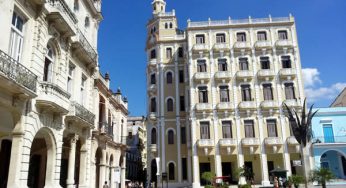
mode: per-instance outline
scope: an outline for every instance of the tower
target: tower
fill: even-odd
[[[166,2],[163,0],[155,0],[152,2],[153,10],[153,14],[156,15],[160,13],[165,13]]]

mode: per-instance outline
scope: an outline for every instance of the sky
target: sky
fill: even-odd
[[[166,12],[175,9],[180,29],[185,29],[189,18],[193,21],[206,21],[209,17],[213,20],[237,19],[248,18],[261,18],[268,17],[269,13],[273,17],[285,17],[290,13],[295,17],[305,86],[305,91],[309,102],[317,107],[327,107],[346,85],[346,10],[346,0],[222,0],[167,0]],[[102,13],[104,18],[100,25],[98,45],[100,70],[104,73],[109,71],[111,78],[111,88],[115,91],[119,86],[124,96],[128,96],[130,116],[141,116],[146,114],[146,77],[145,73],[146,61],[145,45],[146,39],[146,24],[152,15],[151,0],[104,0],[102,6]]]

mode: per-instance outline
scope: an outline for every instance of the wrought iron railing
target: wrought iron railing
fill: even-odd
[[[112,126],[111,126],[106,122],[99,122],[99,130],[101,134],[106,134],[111,137],[113,138],[113,130]]]
[[[96,62],[97,58],[97,53],[96,51],[88,41],[86,37],[84,36],[80,30],[78,30],[78,37],[80,42],[82,46],[85,50],[86,51],[88,56],[95,62]]]
[[[66,99],[69,99],[71,95],[68,93],[63,89],[57,85],[49,82],[41,82],[40,85],[40,91],[46,94],[50,95],[54,95],[60,97],[62,96],[63,97]]]
[[[19,84],[34,92],[36,92],[37,80],[37,76],[32,72],[14,59],[4,52],[0,50],[0,72],[1,72],[10,79],[13,80]]]
[[[92,125],[94,125],[95,115],[84,107],[76,102],[72,102],[72,106],[74,107],[75,115],[80,118]]]
[[[53,7],[66,14],[71,21],[75,24],[78,22],[76,17],[74,13],[72,11],[68,6],[64,0],[48,0],[48,3]]]

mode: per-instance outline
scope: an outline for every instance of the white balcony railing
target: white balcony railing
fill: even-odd
[[[207,44],[195,44],[193,47],[194,50],[197,51],[205,51],[209,50],[209,45]]]
[[[265,144],[269,146],[280,145],[284,144],[283,143],[281,138],[279,137],[267,137],[269,138],[265,138]]]
[[[290,145],[299,145],[299,144],[295,137],[293,136],[291,136],[287,138],[287,144]]]
[[[155,92],[157,88],[156,85],[157,84],[152,84],[149,86],[149,90],[152,92]]]
[[[238,70],[236,74],[237,78],[243,79],[241,78],[249,78],[253,77],[253,72],[249,70],[239,70],[239,72]]]
[[[157,64],[157,59],[155,57],[154,59],[150,59],[149,61],[149,65],[154,66]]]
[[[272,108],[278,108],[278,106],[279,106],[277,101],[271,100],[264,100],[266,101],[262,101],[261,104],[261,108],[267,109]]]
[[[237,49],[242,49],[251,48],[250,43],[248,42],[237,42],[234,44],[234,48]]]
[[[39,87],[38,96],[36,100],[36,104],[42,108],[46,108],[52,111],[56,112],[60,112],[67,113],[70,107],[70,103],[69,99],[71,95],[66,91],[57,85],[49,82],[40,82]]]
[[[152,120],[156,120],[157,118],[156,112],[151,112],[149,115],[149,119]]]
[[[288,106],[291,107],[298,107],[299,105],[299,104],[297,100],[298,99],[288,99],[283,102],[284,103]]]
[[[214,145],[215,145],[213,140],[211,139],[199,139],[197,143],[198,146],[201,147],[214,147]]]
[[[230,44],[224,43],[217,43],[214,45],[214,49],[217,50],[226,50],[230,48],[229,45]]]
[[[224,139],[220,139],[219,141],[219,145],[222,147],[228,147],[235,146],[233,147],[237,146],[237,140],[232,138],[226,138]]]
[[[261,78],[270,78],[275,76],[275,72],[273,70],[269,69],[261,69],[263,70],[259,70],[257,74],[258,77]]]
[[[210,78],[210,73],[206,72],[196,72],[194,76],[195,80],[209,80]]]
[[[218,79],[231,79],[232,77],[232,76],[231,72],[227,71],[219,71],[215,73],[215,78]]]
[[[195,107],[197,111],[208,111],[212,110],[212,105],[209,103],[197,103]]]
[[[280,76],[284,77],[291,76],[293,77],[294,76],[297,74],[296,69],[292,68],[284,68],[279,71]]]
[[[260,145],[260,141],[259,138],[243,138],[241,141],[242,145],[245,146],[256,146]]]
[[[229,102],[219,102],[221,103],[217,104],[217,109],[220,110],[230,110],[234,108],[233,103]]]
[[[281,47],[289,47],[293,46],[293,42],[290,40],[277,40],[276,42],[276,46]]]
[[[255,48],[268,48],[272,46],[270,41],[257,41],[255,44]]]
[[[157,145],[155,144],[150,144],[149,147],[149,151],[153,153],[156,153],[157,151]]]
[[[240,102],[238,107],[241,109],[255,109],[256,107],[256,102],[254,101],[244,101]]]

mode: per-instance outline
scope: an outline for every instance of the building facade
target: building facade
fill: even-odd
[[[277,168],[288,170],[288,175],[301,172],[301,167],[296,167],[294,161],[300,160],[298,143],[290,133],[289,123],[285,117],[282,104],[284,103],[299,110],[304,98],[300,58],[294,18],[292,16],[281,18],[269,18],[254,19],[250,17],[242,20],[229,20],[194,22],[188,20],[186,30],[179,30],[175,11],[165,12],[166,2],[162,0],[154,0],[152,4],[153,14],[147,25],[147,103],[148,122],[147,126],[148,136],[148,172],[150,181],[160,187],[162,183],[162,173],[167,173],[167,180],[170,188],[191,185],[196,188],[204,184],[200,179],[203,172],[211,171],[217,176],[228,176],[231,184],[244,183],[244,179],[237,180],[235,173],[238,168],[245,166],[255,170],[254,184],[267,185],[271,184],[272,178],[269,172]]]
[[[2,29],[0,44],[0,158],[0,187],[22,188],[23,187],[48,188],[67,187],[102,187],[105,180],[114,187],[112,170],[118,168],[124,173],[125,169],[124,155],[126,148],[125,144],[118,138],[104,135],[104,124],[98,124],[107,120],[98,118],[101,114],[99,96],[105,94],[106,102],[112,103],[109,108],[113,108],[110,114],[115,126],[113,133],[120,133],[119,127],[124,125],[122,135],[126,135],[127,102],[123,101],[121,94],[113,94],[105,89],[97,83],[102,82],[98,67],[97,39],[99,24],[102,19],[101,10],[101,1],[97,0],[70,1],[60,0],[0,0],[0,25]],[[122,175],[123,186],[126,175]],[[95,180],[96,175],[101,178]],[[107,113],[104,117],[110,117]]]
[[[314,109],[314,111],[319,110],[315,116],[312,121],[313,139],[312,150],[315,164],[314,165],[315,169],[322,168],[327,168],[331,170],[337,179],[342,179],[345,183],[346,177],[346,123],[346,107],[332,107],[330,108],[322,108]]]

